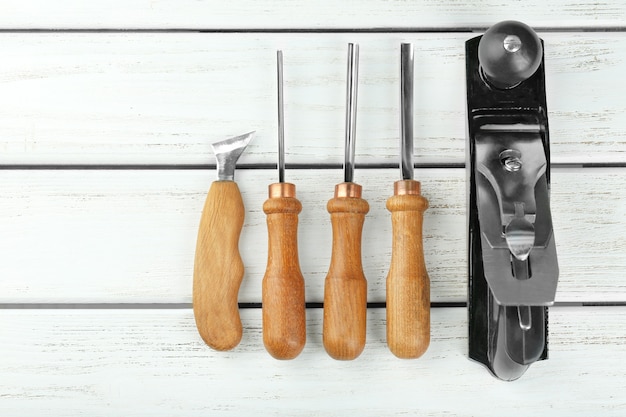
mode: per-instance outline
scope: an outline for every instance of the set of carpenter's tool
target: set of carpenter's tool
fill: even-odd
[[[206,344],[218,350],[228,350],[237,345],[243,335],[237,299],[243,276],[243,264],[237,247],[245,211],[239,190],[234,180],[235,163],[251,140],[253,132],[212,144],[217,162],[218,180],[211,185],[201,217],[194,272],[193,304],[198,329]],[[422,216],[429,203],[420,194],[420,182],[413,180],[413,50],[411,44],[401,44],[401,163],[402,179],[394,184],[394,196],[388,200],[387,207],[392,214],[393,234],[392,260],[387,281],[388,300],[387,311],[389,348],[401,358],[414,358],[422,355],[428,346],[430,334],[429,315],[430,308],[429,281],[424,262],[422,239]],[[358,357],[366,344],[367,283],[361,263],[361,239],[363,224],[370,205],[361,197],[363,188],[354,182],[359,47],[349,43],[347,81],[344,181],[336,185],[334,196],[327,204],[333,230],[332,253],[324,290],[323,344],[329,355],[335,359],[348,360]],[[269,198],[263,205],[268,227],[268,262],[262,285],[263,339],[267,351],[276,359],[292,359],[300,353],[306,342],[305,287],[299,264],[297,238],[298,216],[303,207],[297,198],[295,185],[285,182],[283,84],[282,51],[277,52],[278,93],[278,182],[269,186]]]
[[[549,204],[549,149],[542,42],[527,25],[509,20],[492,27],[484,34],[466,43],[468,120],[469,218],[469,335],[470,357],[484,364],[498,378],[508,380],[519,378],[532,362],[547,358],[547,308],[554,300],[558,271]],[[392,223],[392,254],[386,282],[387,345],[400,358],[418,358],[426,351],[430,342],[430,283],[424,260],[422,236],[423,214],[429,203],[421,194],[420,183],[413,179],[413,89],[414,58],[412,44],[401,44],[401,106],[400,165],[402,178],[394,183],[394,194],[386,201]],[[243,276],[243,264],[237,247],[245,210],[234,176],[236,162],[254,135],[250,133],[212,144],[217,161],[218,180],[211,185],[201,217],[194,268],[193,305],[197,327],[204,341],[215,350],[229,350],[238,344],[243,334],[238,308],[238,292]],[[324,285],[323,346],[330,356],[339,360],[353,360],[361,354],[366,340],[367,283],[361,262],[361,234],[369,204],[362,197],[362,187],[354,182],[359,47],[349,43],[348,57],[344,177],[326,206],[332,222],[332,254]],[[268,238],[268,262],[262,284],[263,340],[267,351],[276,359],[292,359],[302,351],[306,341],[305,286],[298,255],[298,215],[302,209],[294,184],[285,182],[282,51],[278,51],[278,182],[269,186],[269,197],[262,207],[267,216]]]

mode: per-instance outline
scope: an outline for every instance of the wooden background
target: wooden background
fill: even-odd
[[[431,415],[435,416],[626,415],[626,187],[626,7],[621,0],[494,1],[462,2],[451,0],[271,1],[113,0],[1,0],[0,5],[0,415],[58,416]],[[533,365],[520,381],[503,384],[467,358],[466,281],[466,231],[464,42],[498,21],[512,18],[534,26],[545,42],[547,90],[552,146],[552,209],[561,272],[556,305],[550,311],[550,360]],[[399,43],[414,42],[416,62],[415,144],[417,176],[432,207],[424,214],[425,256],[432,283],[432,344],[419,360],[398,360],[385,345],[385,281],[391,249],[391,220],[384,206],[398,177],[399,97]],[[232,352],[218,353],[205,346],[196,332],[191,305],[193,256],[200,211],[216,169],[209,143],[256,129],[257,136],[242,157],[236,176],[248,211],[240,246],[247,270],[240,294],[245,337]],[[360,43],[361,52],[355,177],[371,207],[364,226],[363,261],[368,284],[368,340],[364,353],[354,362],[336,362],[324,353],[321,337],[323,282],[329,264],[331,229],[325,206],[342,174],[346,54],[348,41]],[[263,349],[261,330],[261,283],[267,256],[265,217],[262,208],[269,183],[276,181],[275,49],[285,51],[287,180],[296,183],[304,209],[300,216],[300,260],[306,283],[308,339],[304,352],[294,361],[276,362]]]

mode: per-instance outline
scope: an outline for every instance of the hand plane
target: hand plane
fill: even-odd
[[[508,381],[518,379],[532,363],[548,358],[548,306],[554,302],[558,278],[558,266],[550,207],[550,161],[548,119],[545,92],[543,43],[531,28],[521,22],[505,21],[492,26],[484,35],[466,41],[466,66],[468,133],[468,231],[469,279],[468,283],[469,353],[470,358],[484,364],[496,378]]]

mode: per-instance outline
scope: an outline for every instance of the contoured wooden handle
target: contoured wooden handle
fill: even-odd
[[[422,235],[423,213],[428,207],[428,200],[421,195],[419,182],[411,180],[397,181],[395,185],[396,194],[387,200],[387,209],[391,212],[393,235],[391,264],[386,283],[387,297],[386,311],[387,315],[387,344],[394,355],[401,358],[417,358],[427,350],[430,340],[430,283],[424,259]]]
[[[335,197],[328,202],[327,207],[331,217],[333,236],[331,262],[325,281],[323,327],[323,343],[327,352],[332,358],[340,360],[351,360],[359,356],[364,349],[366,338],[367,282],[362,269],[361,250],[361,238],[365,216],[369,209],[368,202],[360,198],[361,187],[353,183],[343,183],[336,186]]]
[[[244,205],[238,186],[234,181],[217,181],[212,183],[205,203],[200,222],[195,257],[193,287],[193,307],[196,324],[199,332],[206,344],[219,351],[232,349],[240,342],[242,335],[242,326],[238,306],[238,294],[244,273],[244,267],[238,248],[240,235],[244,221]]]
[[[263,209],[267,216],[268,236],[268,262],[262,285],[263,333],[263,340],[267,351],[276,359],[294,359],[302,350],[306,341],[306,318],[304,281],[299,264],[297,235],[298,215],[302,209],[302,205],[295,197],[295,185],[287,183],[270,184],[270,198],[263,204]]]

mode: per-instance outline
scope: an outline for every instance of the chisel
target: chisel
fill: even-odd
[[[364,348],[366,336],[367,284],[362,268],[361,251],[361,239],[364,220],[369,208],[368,202],[361,198],[363,187],[353,182],[357,100],[358,70],[358,45],[349,43],[348,60],[344,178],[344,182],[336,185],[334,196],[326,205],[331,217],[333,238],[331,259],[328,273],[325,279],[323,327],[323,344],[328,354],[336,360],[350,360],[358,357]]]
[[[306,318],[304,281],[299,264],[297,234],[298,216],[302,208],[300,201],[296,199],[296,185],[284,181],[285,166],[284,157],[284,120],[282,51],[277,51],[278,85],[278,170],[279,182],[269,185],[269,199],[264,202],[263,209],[267,216],[268,238],[268,262],[262,285],[263,335],[263,339],[266,350],[276,359],[293,359],[302,351],[306,341]]]
[[[422,355],[428,347],[430,339],[430,284],[424,260],[422,235],[423,213],[428,207],[428,200],[421,195],[421,183],[414,180],[413,143],[413,52],[411,44],[403,43],[401,47],[401,164],[402,180],[394,182],[394,195],[387,200],[386,207],[391,212],[392,222],[392,252],[391,263],[386,282],[387,300],[386,306],[387,322],[387,343],[391,351],[400,358],[416,358]]]
[[[205,343],[216,350],[230,350],[238,344],[242,336],[242,325],[238,308],[238,294],[244,272],[244,267],[239,251],[239,239],[244,220],[244,206],[240,191],[234,180],[235,164],[253,137],[254,131],[246,134],[212,144],[217,162],[218,181],[212,183],[204,205],[199,227],[195,257],[193,287],[193,307],[197,328]]]

